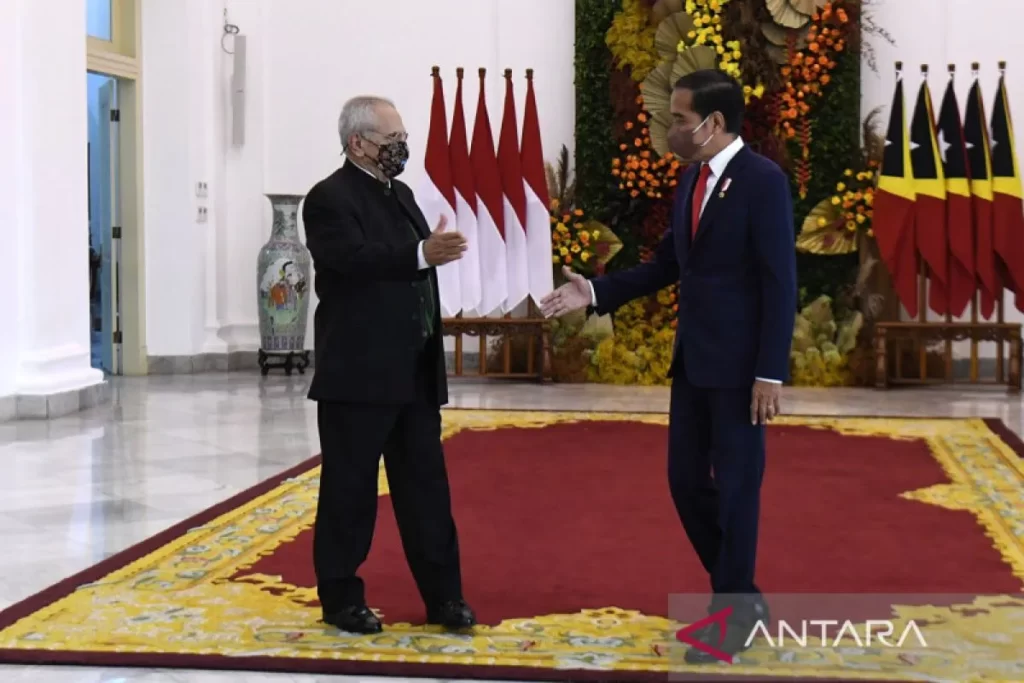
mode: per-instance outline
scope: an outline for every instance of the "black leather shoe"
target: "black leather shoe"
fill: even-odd
[[[761,596],[753,600],[741,601],[733,605],[733,611],[726,620],[724,639],[720,633],[720,623],[713,623],[693,635],[696,640],[714,649],[715,654],[693,646],[686,652],[685,661],[690,664],[703,664],[721,662],[723,656],[732,657],[750,648],[747,642],[756,624],[760,621],[767,627],[772,623],[768,606]]]
[[[342,631],[360,634],[374,634],[382,632],[382,624],[373,612],[366,606],[349,606],[338,611],[324,614],[323,620],[327,624],[335,627]]]
[[[449,630],[457,631],[471,628],[477,624],[474,612],[463,600],[445,602],[433,609],[428,609],[427,618],[427,624],[439,625]]]
[[[712,648],[716,652],[712,653],[693,646],[686,651],[684,659],[686,663],[696,665],[722,662],[724,657],[733,657],[749,648],[746,641],[750,633],[748,629],[741,629],[738,624],[728,624],[726,628],[725,639],[720,638],[720,631],[718,623],[711,625],[697,634],[696,639]]]

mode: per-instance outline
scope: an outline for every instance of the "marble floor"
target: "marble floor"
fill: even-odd
[[[5,474],[0,478],[0,608],[5,607],[172,525],[309,457],[318,451],[314,405],[305,400],[308,377],[261,377],[257,374],[231,373],[115,380],[113,404],[58,420],[0,423],[0,460]],[[962,389],[877,390],[786,390],[785,410],[800,414],[996,417],[1021,434],[1024,405],[1019,397],[1010,398],[1000,389]],[[669,396],[664,388],[489,383],[465,381],[452,385],[453,408],[666,411]],[[401,681],[395,678],[341,677],[43,667],[0,667],[0,681],[33,683],[284,683]]]

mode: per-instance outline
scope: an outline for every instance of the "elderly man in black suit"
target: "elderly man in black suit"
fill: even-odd
[[[441,407],[448,400],[435,267],[460,259],[466,248],[465,239],[440,221],[432,233],[408,186],[397,180],[408,158],[407,133],[393,103],[380,97],[358,97],[346,102],[339,119],[339,134],[347,160],[341,168],[314,186],[305,199],[302,218],[316,273],[315,286],[319,301],[315,316],[315,374],[308,397],[316,402],[323,460],[314,541],[314,562],[324,621],[346,632],[377,633],[383,626],[367,604],[363,581],[356,574],[369,552],[377,514],[379,459],[383,454],[391,496],[405,554],[426,607],[427,622],[457,631],[474,626],[476,617],[463,599],[458,541],[441,441]]]

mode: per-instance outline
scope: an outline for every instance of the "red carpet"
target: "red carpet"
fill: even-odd
[[[455,433],[445,442],[460,542],[466,596],[486,625],[470,638],[447,636],[421,626],[424,612],[402,553],[389,497],[381,496],[375,543],[363,572],[370,602],[392,626],[379,636],[353,637],[322,627],[316,605],[266,595],[265,591],[288,590],[288,595],[314,596],[310,530],[317,492],[316,460],[300,465],[0,613],[0,663],[65,664],[556,681],[661,681],[673,667],[675,623],[664,620],[670,594],[707,592],[707,578],[689,546],[667,491],[665,417],[451,411],[444,418]],[[682,672],[693,681],[740,672],[749,679],[861,678],[867,670],[879,679],[971,678],[976,671],[1004,671],[1020,657],[1011,630],[1019,617],[997,610],[1001,595],[1021,595],[1024,553],[1019,540],[1022,442],[999,423],[964,420],[873,420],[796,418],[770,429],[768,463],[763,491],[758,583],[765,594],[866,594],[853,619],[889,618],[894,608],[918,605],[909,595],[980,596],[966,602],[990,607],[973,611],[935,601],[922,623],[939,633],[940,650],[927,657],[902,658],[901,652],[843,650],[844,663],[787,660],[770,647],[753,647],[736,667]],[[1003,641],[977,642],[978,633],[1010,634]],[[772,611],[775,618],[799,619],[792,606]],[[639,612],[594,613],[605,607]],[[978,647],[987,648],[988,660],[974,657]]]
[[[666,430],[663,426],[616,422],[587,422],[526,429],[458,433],[445,444],[462,553],[465,594],[483,623],[495,624],[505,619],[611,606],[665,616],[669,594],[707,591],[707,575],[692,552],[673,508],[666,481]],[[968,594],[1018,592],[1022,588],[969,511],[953,511],[901,498],[898,494],[949,481],[923,441],[854,436],[805,427],[776,427],[769,431],[769,458],[763,490],[758,582],[764,593],[867,593]],[[381,497],[375,542],[363,571],[369,603],[382,611],[385,622],[423,622],[423,608],[403,556],[389,497]],[[240,574],[281,575],[287,584],[315,586],[311,557],[312,530]],[[955,562],[955,571],[936,571]]]

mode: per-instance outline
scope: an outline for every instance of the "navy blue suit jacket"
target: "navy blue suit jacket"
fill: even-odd
[[[750,387],[756,378],[786,381],[797,303],[794,220],[788,176],[777,165],[744,146],[730,161],[714,189],[708,188],[709,197],[695,236],[691,241],[691,200],[700,167],[695,163],[683,174],[677,190],[670,224],[651,261],[592,281],[598,314],[611,313],[631,300],[679,282],[679,308],[675,352],[670,375],[682,368],[689,383],[699,388],[734,389]]]

